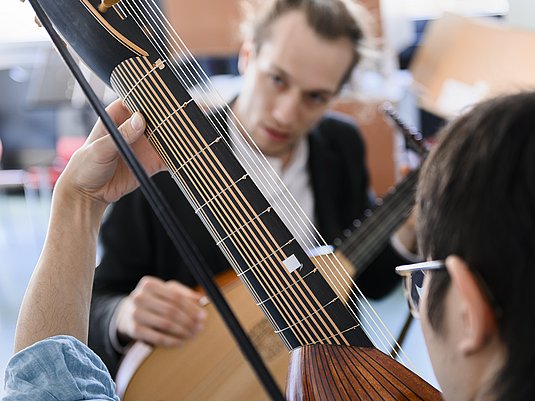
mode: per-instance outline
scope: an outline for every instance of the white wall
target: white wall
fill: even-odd
[[[35,14],[28,1],[24,3],[19,1],[11,0],[1,0],[0,11],[0,44],[7,42],[11,43],[16,42],[22,42],[48,40],[48,36],[44,28],[39,28],[34,21]]]
[[[531,30],[535,30],[535,1],[531,0],[509,0],[510,6],[510,11],[507,17],[507,21],[508,21],[510,25],[521,28],[526,28]]]

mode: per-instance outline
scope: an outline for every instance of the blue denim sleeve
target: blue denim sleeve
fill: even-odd
[[[28,400],[51,401],[99,400],[106,401],[112,400],[119,401],[119,399],[115,394],[115,385],[107,369],[98,356],[85,345],[73,337],[65,336],[56,336],[41,341],[21,351],[12,357],[6,370],[5,379],[5,394],[3,401],[24,401]]]

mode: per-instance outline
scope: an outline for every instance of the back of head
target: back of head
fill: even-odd
[[[482,279],[493,297],[501,338],[508,352],[505,365],[496,381],[497,399],[531,400],[535,391],[535,346],[531,343],[535,337],[535,298],[532,294],[535,277],[535,93],[523,93],[498,98],[482,103],[446,127],[441,133],[439,142],[426,161],[422,171],[417,197],[419,243],[424,257],[441,260],[450,255],[459,255]],[[449,284],[447,274],[438,279],[432,278],[429,290],[428,309],[435,312],[428,318],[436,330],[440,325],[442,299]]]
[[[273,22],[288,12],[298,10],[303,11],[311,28],[321,37],[328,40],[333,40],[346,37],[353,44],[354,52],[353,62],[345,80],[347,79],[352,68],[359,62],[361,55],[361,50],[365,37],[365,28],[368,24],[366,10],[361,6],[350,0],[244,0],[243,5],[245,17],[241,27],[244,40],[252,40],[257,52],[269,36]]]

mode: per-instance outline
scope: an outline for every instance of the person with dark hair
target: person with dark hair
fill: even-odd
[[[535,278],[535,92],[500,97],[483,103],[446,127],[439,135],[441,139],[424,163],[417,192],[417,230],[420,249],[428,262],[398,267],[398,272],[404,276],[409,303],[415,315],[419,316],[435,373],[446,400],[531,401],[535,392],[535,349],[532,344],[535,336],[535,299],[532,294],[532,284]]]
[[[250,4],[242,28],[244,40],[239,56],[239,68],[244,81],[237,96],[223,112],[213,114],[224,136],[229,139],[239,160],[254,178],[266,170],[247,167],[250,155],[262,152],[269,166],[280,176],[286,188],[266,185],[262,191],[275,210],[282,209],[282,199],[294,199],[304,212],[302,231],[313,231],[315,226],[327,243],[331,243],[372,205],[365,159],[364,143],[355,125],[346,118],[326,112],[360,58],[360,50],[365,40],[360,14],[362,10],[350,0],[262,0]],[[199,305],[200,294],[190,289],[197,284],[140,191],[136,191],[113,206],[101,229],[102,259],[95,275],[89,342],[114,374],[126,346],[136,339],[157,346],[179,346],[197,334],[203,327],[207,315]],[[215,275],[231,267],[169,174],[163,173],[153,178]],[[392,267],[410,261],[398,253],[412,247],[410,235],[405,239],[400,238],[401,246],[387,246],[383,252],[361,276],[357,283],[365,295],[374,298],[383,297],[400,282]],[[294,232],[296,238],[304,237]]]

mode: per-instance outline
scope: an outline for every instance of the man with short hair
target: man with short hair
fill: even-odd
[[[230,109],[213,115],[221,127],[222,135],[229,138],[238,159],[252,176],[262,174],[247,166],[248,154],[261,152],[289,190],[266,186],[262,191],[275,210],[284,209],[281,203],[292,197],[304,212],[302,227],[287,227],[291,230],[314,232],[314,225],[327,243],[331,243],[372,205],[370,199],[364,145],[356,127],[346,118],[325,113],[360,58],[359,49],[365,39],[358,18],[359,8],[349,0],[263,0],[255,4],[243,25],[244,42],[239,55],[239,69],[244,82]],[[114,205],[102,228],[103,257],[95,276],[89,344],[103,359],[113,373],[126,345],[134,339],[161,346],[179,346],[202,330],[206,314],[199,304],[200,294],[190,289],[197,284],[141,193],[137,191]],[[230,268],[229,262],[225,259],[181,192],[168,174],[159,174],[154,180],[214,273],[220,273]],[[408,261],[389,245],[356,282],[364,294],[373,298],[384,296],[399,282],[393,271],[394,266]],[[404,241],[405,248],[411,248],[410,239]],[[304,237],[292,231],[297,239]]]

